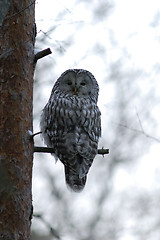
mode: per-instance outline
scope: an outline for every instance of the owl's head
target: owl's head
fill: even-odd
[[[99,87],[97,82],[95,78],[89,71],[81,69],[70,69],[62,73],[62,74],[58,79],[56,82],[54,87],[53,90],[57,90],[66,95],[66,94],[71,96],[75,95],[84,98],[90,98],[94,101],[97,102],[98,97]]]

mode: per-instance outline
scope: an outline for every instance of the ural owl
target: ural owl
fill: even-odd
[[[46,145],[53,148],[55,152],[54,156],[64,164],[66,182],[72,190],[77,192],[82,190],[85,185],[88,171],[92,164],[94,158],[97,153],[98,141],[101,134],[101,124],[100,111],[97,105],[98,95],[99,89],[97,81],[89,71],[81,69],[69,69],[60,76],[53,87],[50,98],[42,112],[40,125],[43,137]]]

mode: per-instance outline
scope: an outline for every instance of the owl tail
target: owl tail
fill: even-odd
[[[86,175],[82,177],[80,177],[78,173],[77,175],[72,169],[67,166],[65,166],[65,177],[67,185],[73,190],[73,191],[78,192],[82,191],[85,185],[87,177],[87,175]]]

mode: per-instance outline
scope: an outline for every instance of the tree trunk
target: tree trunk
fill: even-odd
[[[35,33],[34,12],[34,8],[35,2],[32,0],[4,0],[0,2],[0,239],[9,240],[28,240],[30,237],[30,231],[32,212],[32,196],[31,192],[32,180],[32,169],[33,143],[29,137],[28,130],[32,130],[32,108],[33,70],[33,53]]]

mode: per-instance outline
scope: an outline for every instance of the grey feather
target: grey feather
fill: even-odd
[[[100,116],[101,114],[97,104],[99,89],[97,81],[89,71],[81,69],[69,69],[60,76],[53,87],[50,98],[42,112],[40,125],[43,137],[45,142],[48,147],[53,147],[55,151],[55,157],[60,159],[60,161],[64,164],[65,170],[66,183],[75,191],[81,191],[84,187],[86,182],[87,174],[97,153],[98,141],[101,134],[101,120]]]

